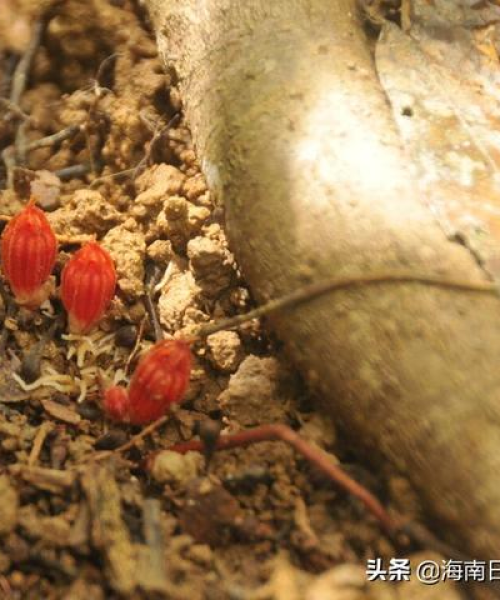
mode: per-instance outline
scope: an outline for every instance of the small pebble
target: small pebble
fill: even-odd
[[[163,450],[156,455],[151,471],[152,476],[157,482],[182,485],[188,481],[194,479],[200,472],[203,461],[202,455],[192,452],[182,455],[172,451],[167,450]]]
[[[60,197],[55,195],[47,195],[38,199],[38,204],[43,211],[48,212],[52,212],[60,208],[61,204]]]

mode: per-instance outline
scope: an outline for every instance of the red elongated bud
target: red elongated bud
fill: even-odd
[[[78,251],[77,251],[64,267],[61,279],[61,300],[68,314],[70,331],[74,333],[87,333],[95,326],[105,313],[115,293],[116,279],[116,273],[114,263],[108,252],[101,247],[97,242],[89,242]]]
[[[141,359],[134,372],[129,385],[128,396],[124,395],[125,390],[117,386],[110,387],[105,394],[104,407],[107,413],[113,418],[124,421],[123,416],[127,412],[127,420],[134,424],[145,424],[153,421],[164,415],[172,404],[180,402],[183,398],[189,383],[191,368],[191,352],[188,342],[176,340],[164,340],[154,345]],[[127,411],[123,410],[128,401]]]
[[[117,386],[112,386],[105,391],[104,398],[104,407],[109,417],[114,420],[119,421],[124,421],[128,420],[129,414],[129,399],[127,391],[124,387],[116,385]]]
[[[47,284],[55,263],[57,252],[57,239],[43,211],[34,205],[33,199],[23,210],[9,221],[2,235],[1,242],[1,260],[3,273],[11,288],[17,302],[30,308],[36,308],[48,297],[50,290]]]

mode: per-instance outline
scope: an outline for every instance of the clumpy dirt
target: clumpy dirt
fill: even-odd
[[[203,600],[293,600],[433,598],[460,598],[451,581],[429,589],[412,583],[366,583],[366,559],[403,556],[358,503],[331,484],[282,442],[268,442],[214,454],[207,474],[204,456],[192,453],[183,456],[167,450],[174,443],[192,439],[203,422],[217,420],[226,434],[266,423],[285,423],[342,460],[346,469],[387,504],[408,516],[418,516],[419,507],[403,479],[369,471],[352,461],[353,451],[337,440],[333,427],[313,411],[313,401],[260,323],[251,322],[236,331],[220,331],[196,346],[190,387],[184,402],[164,426],[125,452],[112,452],[140,430],[108,421],[101,408],[98,373],[108,381],[127,382],[140,354],[155,342],[155,330],[147,308],[146,293],[153,300],[165,336],[188,336],[199,324],[246,312],[253,303],[225,238],[222,209],[213,205],[184,121],[174,73],[164,74],[145,12],[138,3],[127,0],[65,1],[3,0],[0,12],[0,102],[0,150],[0,214],[14,216],[34,192],[61,241],[55,273],[56,284],[65,263],[82,242],[95,235],[114,258],[118,276],[118,293],[101,325],[87,336],[70,335],[62,324],[41,349],[41,366],[33,365],[34,348],[63,310],[56,290],[38,312],[16,307],[5,284],[0,302],[0,500],[0,598],[94,600],[128,597]],[[40,19],[46,20],[29,75],[29,83],[15,106],[8,103],[20,57],[24,55]],[[34,142],[73,127],[67,138],[46,144]]]

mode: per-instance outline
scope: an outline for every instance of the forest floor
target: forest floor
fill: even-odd
[[[164,453],[146,461],[149,454],[194,437],[201,424],[216,420],[227,434],[267,423],[284,423],[325,450],[390,509],[416,519],[421,511],[404,478],[391,473],[371,472],[354,460],[356,449],[340,440],[331,424],[317,416],[312,399],[280,351],[280,346],[255,320],[235,331],[221,331],[196,346],[194,367],[187,399],[168,422],[126,451],[115,451],[141,429],[109,422],[101,410],[97,375],[100,370],[108,380],[126,382],[140,353],[155,343],[155,331],[148,314],[146,295],[154,300],[165,336],[183,337],[199,324],[246,312],[253,303],[226,240],[222,213],[208,191],[184,121],[174,73],[164,73],[146,14],[130,0],[69,1],[52,5],[33,0],[3,0],[0,17],[0,144],[4,161],[0,169],[0,215],[15,215],[34,191],[61,239],[55,277],[81,242],[95,235],[115,258],[119,290],[100,328],[87,336],[68,335],[64,329],[44,343],[40,370],[25,358],[63,310],[56,292],[36,313],[14,306],[5,286],[0,304],[1,346],[0,379],[0,598],[88,600],[150,597],[197,600],[271,600],[450,599],[462,597],[451,582],[425,588],[415,581],[367,583],[366,560],[410,557],[413,563],[425,548],[397,548],[358,502],[334,486],[283,442],[268,442],[214,454],[207,475],[203,456]],[[19,79],[19,59],[32,45],[33,55],[26,87]],[[15,85],[22,93],[9,104]]]

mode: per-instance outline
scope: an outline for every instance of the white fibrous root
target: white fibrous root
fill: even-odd
[[[116,384],[128,382],[124,369],[120,368],[116,370],[113,364],[106,369],[101,369],[95,362],[100,355],[115,356],[117,352],[114,342],[114,334],[108,334],[98,331],[86,336],[70,334],[61,336],[69,345],[66,355],[68,361],[75,360],[79,373],[79,377],[57,372],[52,366],[42,361],[41,376],[32,383],[26,383],[19,375],[14,373],[13,377],[23,391],[30,392],[43,387],[47,387],[68,395],[77,396],[76,403],[83,403],[87,395],[99,393],[99,380],[103,378]]]
[[[14,373],[12,375],[13,378],[23,390],[27,392],[36,390],[42,387],[48,387],[56,390],[62,393],[68,394],[72,394],[77,392],[82,393],[82,380],[79,379],[66,374],[61,374],[56,371],[51,366],[44,365],[42,368],[42,375],[32,383],[26,383],[18,374]]]
[[[63,340],[75,343],[69,345],[66,357],[69,361],[76,355],[76,363],[78,368],[82,369],[86,362],[87,354],[90,354],[94,360],[102,354],[113,355],[115,350],[114,341],[114,334],[105,334],[101,331],[97,331],[90,335],[83,335],[67,334],[61,336]]]
[[[178,270],[175,265],[171,260],[167,267],[161,280],[158,282],[154,288],[155,293],[160,291],[167,285],[174,275]]]

